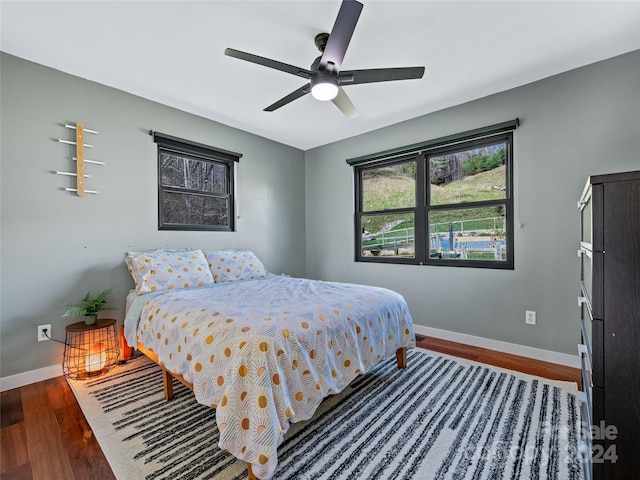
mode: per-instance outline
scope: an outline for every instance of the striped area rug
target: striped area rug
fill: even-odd
[[[549,381],[419,349],[408,351],[408,367],[402,371],[397,368],[394,358],[380,364],[369,374],[360,376],[344,391],[325,400],[312,420],[293,425],[279,449],[279,464],[274,478],[291,480],[322,479],[412,480],[449,479],[515,479],[556,480],[583,479],[576,444],[579,422],[575,384]],[[217,449],[218,434],[213,409],[198,404],[189,390],[175,382],[175,399],[169,403],[163,400],[160,368],[141,356],[93,381],[69,381],[82,409],[118,480],[195,479],[242,480],[247,478],[246,464]]]

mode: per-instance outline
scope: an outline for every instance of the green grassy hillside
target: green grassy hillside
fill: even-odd
[[[431,205],[437,205],[504,198],[505,194],[504,190],[505,166],[501,166],[489,171],[483,172],[440,186],[431,184]],[[364,211],[376,211],[394,208],[413,207],[415,202],[415,182],[413,177],[399,174],[391,170],[385,170],[380,174],[365,178]],[[478,209],[464,212],[457,216],[456,211],[449,211],[441,221],[454,221],[460,219],[470,220],[487,216],[487,209]],[[401,217],[378,216],[366,218],[365,230],[372,233],[378,231],[391,221]],[[409,220],[402,223],[400,228],[413,228],[413,221]],[[434,213],[432,221],[439,222],[438,216],[443,214]]]

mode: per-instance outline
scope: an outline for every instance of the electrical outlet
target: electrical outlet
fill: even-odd
[[[39,325],[38,328],[38,341],[46,341],[51,339],[49,338],[44,334],[45,330],[47,335],[51,336],[51,324],[47,324],[49,325]]]
[[[531,325],[536,325],[536,312],[534,311],[526,311],[525,319],[525,323]]]

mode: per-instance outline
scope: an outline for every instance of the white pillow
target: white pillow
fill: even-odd
[[[134,280],[138,294],[164,290],[181,289],[214,284],[212,275],[203,252],[198,249],[159,249],[145,252],[128,252],[125,257],[125,262]]]
[[[245,249],[232,249],[234,250],[214,251],[203,251],[215,282],[220,283],[259,278],[267,276],[268,272],[262,263],[252,251]]]

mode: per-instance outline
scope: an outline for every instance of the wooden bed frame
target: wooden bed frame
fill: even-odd
[[[193,385],[188,382],[182,375],[172,373],[164,367],[164,365],[160,362],[156,353],[145,348],[144,345],[138,342],[137,347],[142,353],[162,368],[163,386],[164,397],[167,401],[172,400],[174,396],[173,385],[173,380],[174,378],[186,386],[189,390],[193,391]],[[407,360],[406,351],[406,347],[401,347],[396,352],[396,360],[398,368],[402,369],[406,368]],[[248,480],[259,480],[253,473],[251,464],[248,464]]]

